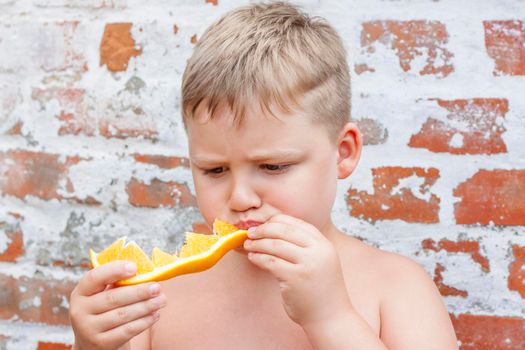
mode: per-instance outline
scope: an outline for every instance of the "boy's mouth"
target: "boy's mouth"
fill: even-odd
[[[258,221],[252,220],[248,220],[244,221],[239,221],[234,225],[238,227],[238,228],[246,230],[250,228],[250,227],[254,227],[258,226],[262,224],[263,223]]]

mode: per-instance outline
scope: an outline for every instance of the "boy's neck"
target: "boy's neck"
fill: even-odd
[[[336,227],[333,223],[331,219],[329,219],[327,223],[321,231],[322,234],[330,241],[334,244],[336,243],[341,234],[345,234],[343,232]]]

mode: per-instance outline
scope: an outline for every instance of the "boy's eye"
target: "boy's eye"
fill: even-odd
[[[290,165],[291,164],[264,164],[260,167],[267,171],[275,173],[282,172],[286,170]]]
[[[204,174],[207,175],[209,174],[214,175],[218,175],[224,172],[225,171],[224,167],[215,167],[217,168],[208,169],[204,170]]]

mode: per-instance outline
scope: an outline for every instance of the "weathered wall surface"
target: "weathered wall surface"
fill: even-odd
[[[174,1],[98,0],[0,0],[0,291],[0,349],[65,349],[74,341],[68,323],[68,293],[88,267],[89,246],[98,250],[122,235],[130,236],[143,246],[175,249],[182,240],[182,233],[201,221],[195,202],[186,154],[186,139],[179,117],[180,82],[185,63],[206,26],[226,11],[248,1],[234,0],[178,0]],[[366,144],[358,171],[340,184],[333,217],[338,226],[374,245],[412,257],[426,268],[438,285],[453,318],[462,349],[525,349],[525,92],[525,1],[521,0],[411,0],[296,1],[308,12],[325,17],[338,29],[348,50],[353,84],[353,115],[363,130]]]

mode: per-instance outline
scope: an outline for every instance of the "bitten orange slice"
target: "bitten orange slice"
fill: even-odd
[[[99,253],[90,250],[91,261],[94,268],[114,260],[128,260],[137,264],[137,275],[131,278],[117,282],[116,285],[130,285],[153,281],[161,281],[185,274],[200,272],[212,267],[230,250],[242,245],[247,237],[247,231],[239,229],[235,226],[219,220],[214,221],[214,235],[189,232],[185,234],[187,239],[177,255],[168,253],[154,247],[151,260],[136,243],[132,242],[125,243],[126,237],[118,239],[105,249]]]
[[[188,232],[186,235],[186,240],[184,245],[179,252],[178,256],[182,258],[188,257],[199,254],[208,250],[220,239],[217,235],[202,234],[198,233]]]
[[[213,233],[218,236],[221,237],[239,230],[239,228],[232,224],[222,221],[218,219],[215,219],[213,225]]]

